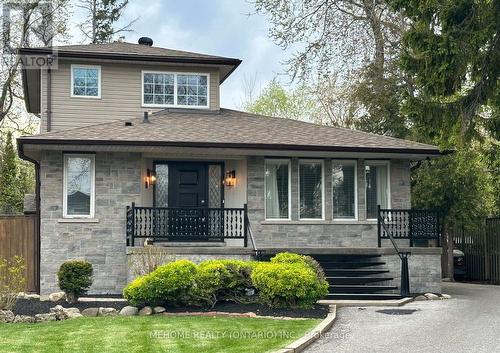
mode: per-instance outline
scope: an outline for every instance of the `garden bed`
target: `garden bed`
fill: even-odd
[[[167,312],[173,313],[192,312],[210,312],[245,313],[252,312],[259,316],[289,317],[296,318],[308,318],[321,319],[326,317],[329,311],[328,306],[322,305],[316,305],[312,308],[308,309],[283,309],[271,308],[266,305],[260,304],[239,304],[226,302],[222,302],[209,309],[203,309],[199,307],[167,307]],[[101,301],[97,300],[93,301],[80,301],[74,304],[70,304],[63,300],[55,302],[51,301],[41,301],[37,299],[19,299],[13,311],[17,315],[26,315],[33,316],[37,314],[48,313],[55,305],[60,305],[66,308],[75,307],[81,311],[88,308],[102,307],[113,308],[119,311],[124,307],[130,304],[125,301],[109,301],[111,300]]]

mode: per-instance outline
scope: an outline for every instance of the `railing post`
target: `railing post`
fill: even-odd
[[[135,202],[132,202],[132,206],[131,207],[132,211],[131,212],[132,216],[131,229],[131,246],[134,246],[135,244],[135,235],[136,231],[135,226]]]
[[[380,205],[377,205],[377,226],[378,242],[378,246],[380,249],[381,245],[381,223],[380,217],[381,219],[380,209],[381,209]]]
[[[402,298],[410,295],[409,273],[408,262],[408,258],[411,254],[408,252],[402,252],[398,255],[400,255],[401,261],[401,284],[400,289]]]
[[[127,205],[126,208],[126,246],[130,246],[130,237],[131,233],[130,222],[129,217],[130,219],[130,206]]]
[[[247,214],[248,209],[247,205],[245,202],[243,209],[244,228],[244,247],[246,248],[248,244],[248,212]]]

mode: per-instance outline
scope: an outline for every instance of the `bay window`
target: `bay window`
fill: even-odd
[[[290,219],[290,160],[281,160],[269,159],[265,161],[265,205],[266,219]]]
[[[356,161],[332,161],[332,191],[333,201],[332,205],[333,211],[333,219],[350,219],[354,220],[357,219],[357,194],[356,165]]]
[[[299,219],[323,219],[323,161],[301,160],[299,163]]]
[[[143,87],[142,102],[143,106],[162,107],[178,107],[207,108],[209,100],[209,74],[163,72],[147,71],[143,71],[142,76]]]
[[[64,154],[64,161],[63,194],[63,217],[68,218],[94,218],[94,201],[95,179],[94,175],[95,165],[95,160],[94,155],[86,154]]]
[[[365,165],[366,198],[366,215],[367,219],[375,219],[378,217],[377,212],[377,206],[379,205],[383,208],[390,208],[389,172],[389,163],[384,161],[367,161]]]

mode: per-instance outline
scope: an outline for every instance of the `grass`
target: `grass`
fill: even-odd
[[[178,317],[156,315],[147,317],[128,317],[80,318],[71,320],[33,324],[0,324],[0,352],[51,352],[99,352],[156,352],[209,353],[232,352],[237,353],[250,352],[255,353],[272,351],[283,347],[302,336],[321,320],[282,320],[251,318],[209,317]]]

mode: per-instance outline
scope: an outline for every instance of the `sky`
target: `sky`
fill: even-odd
[[[254,97],[275,77],[287,83],[282,62],[287,58],[287,54],[268,37],[268,23],[265,16],[256,14],[252,3],[248,0],[130,0],[122,19],[118,25],[127,23],[138,17],[132,28],[134,32],[125,34],[125,41],[136,43],[139,37],[144,36],[152,38],[155,46],[229,57],[241,59],[243,62],[221,86],[221,107],[241,109],[249,85],[254,87],[253,92]],[[80,43],[83,39],[77,27],[70,25],[71,43]],[[73,24],[81,20],[82,13],[75,11],[71,20]]]

